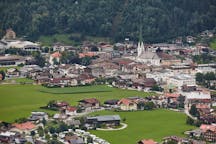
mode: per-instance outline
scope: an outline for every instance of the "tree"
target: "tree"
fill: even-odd
[[[152,86],[151,90],[154,91],[161,91],[162,93],[163,89],[164,88],[159,87],[161,86],[155,85],[153,86]]]
[[[87,139],[87,143],[93,143],[93,141],[92,137],[88,136]]]
[[[201,73],[197,73],[196,76],[196,81],[201,84],[202,83],[204,79],[204,75]]]
[[[51,126],[50,128],[49,126],[49,130],[51,134],[53,134],[57,131],[56,130],[55,128]]]
[[[0,80],[4,80],[5,78],[5,73],[2,69],[0,72],[0,75],[2,75],[2,79],[0,79]]]
[[[35,59],[37,65],[41,66],[39,67],[44,67],[45,65],[45,58],[39,53],[41,52],[35,52],[33,55]]]
[[[199,113],[197,109],[195,104],[194,103],[191,107],[189,112],[192,116],[199,117]]]
[[[147,110],[152,110],[155,106],[153,102],[146,102],[144,105],[144,109]]]
[[[47,122],[45,118],[42,119],[42,124],[45,126]]]
[[[40,137],[43,137],[44,135],[44,131],[42,127],[40,127],[42,126],[38,127],[38,133]]]
[[[33,138],[34,137],[36,133],[34,132],[36,131],[31,131],[30,134]]]
[[[188,116],[187,115],[186,124],[191,125],[195,124],[194,123],[194,120]]]

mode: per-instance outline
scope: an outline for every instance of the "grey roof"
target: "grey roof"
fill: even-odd
[[[106,115],[102,116],[92,117],[87,117],[87,119],[97,119],[97,121],[108,121],[121,120],[120,116],[118,115]]]

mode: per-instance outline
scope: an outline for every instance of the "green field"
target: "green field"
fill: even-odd
[[[212,49],[216,50],[216,37],[211,41],[210,46]]]
[[[22,117],[27,117],[29,116],[31,111],[38,110],[41,106],[45,106],[50,100],[63,100],[68,102],[73,105],[77,105],[78,101],[85,98],[92,98],[94,97],[98,99],[102,102],[108,99],[114,99],[112,98],[119,99],[124,97],[133,96],[145,96],[150,95],[149,93],[139,92],[137,91],[125,90],[114,88],[102,85],[98,86],[72,87],[74,88],[47,88],[37,85],[0,85],[0,121],[5,121],[12,122],[16,119]]]
[[[127,144],[133,144],[142,139],[153,139],[156,141],[161,141],[163,137],[169,136],[171,135],[184,136],[183,132],[187,130],[194,129],[194,127],[186,124],[186,117],[187,116],[182,113],[175,112],[167,110],[156,110],[152,111],[148,111],[126,112],[116,112],[104,111],[95,113],[94,115],[100,115],[119,114],[123,120],[123,118],[127,118],[126,119],[125,123],[129,125],[126,129],[118,131],[94,131],[96,130],[89,131],[92,133],[99,137],[100,137],[106,140],[112,144],[118,144],[122,143]]]
[[[34,80],[26,78],[13,78],[9,79],[6,79],[1,82],[10,83],[15,83],[13,82],[18,83],[33,83],[34,81]]]

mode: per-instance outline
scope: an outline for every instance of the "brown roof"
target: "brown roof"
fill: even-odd
[[[18,129],[23,130],[31,130],[35,128],[36,128],[36,124],[35,126],[32,122],[24,122],[26,123],[22,123],[20,124],[16,123],[11,126],[13,126]]]
[[[79,102],[83,102],[92,104],[99,103],[99,101],[95,98],[90,98],[88,99],[84,99]]]

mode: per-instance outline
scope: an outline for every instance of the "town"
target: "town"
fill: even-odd
[[[207,142],[216,142],[216,113],[215,109],[216,105],[216,51],[210,49],[206,43],[200,43],[201,39],[209,39],[214,37],[214,33],[208,30],[203,32],[197,36],[178,37],[170,43],[144,44],[141,36],[138,43],[126,38],[124,42],[112,43],[102,41],[97,43],[89,41],[85,41],[79,46],[68,45],[58,42],[49,47],[42,46],[40,42],[33,42],[18,38],[12,29],[8,29],[5,35],[0,42],[0,48],[1,52],[0,61],[1,70],[0,77],[2,86],[7,85],[40,85],[46,88],[51,89],[57,88],[61,89],[73,87],[84,87],[94,85],[106,85],[113,88],[149,93],[147,96],[133,95],[127,97],[108,99],[105,101],[101,101],[95,97],[80,99],[77,105],[71,105],[70,101],[54,99],[49,101],[46,105],[40,107],[40,110],[29,112],[29,117],[17,119],[14,123],[9,123],[5,121],[1,121],[0,128],[0,143],[33,143],[37,144],[50,143],[57,143],[80,144],[90,143],[97,144],[109,144],[110,142],[91,133],[92,130],[101,131],[120,131],[128,128],[126,117],[120,117],[119,112],[129,111],[132,113],[139,111],[154,111],[158,109],[165,109],[179,113],[183,113],[187,116],[185,123],[194,127],[194,128],[184,132],[184,137],[180,137],[175,135],[164,137],[162,141],[156,141],[153,139],[141,139],[133,142],[139,144],[175,143],[204,144]],[[115,111],[113,115],[108,114],[102,115],[91,115],[102,111]],[[43,111],[45,110],[55,111],[53,115]]]

